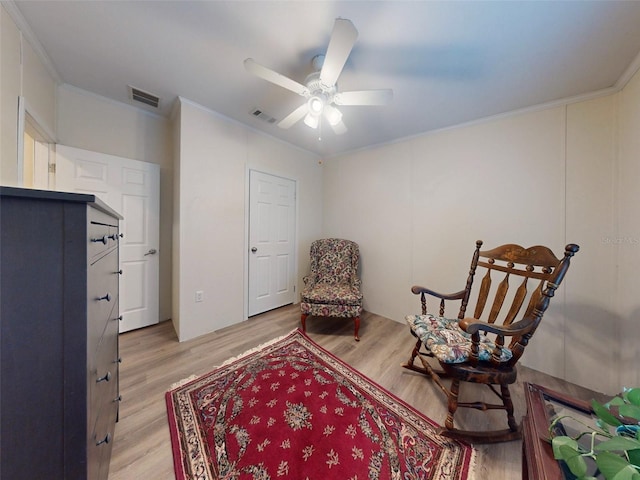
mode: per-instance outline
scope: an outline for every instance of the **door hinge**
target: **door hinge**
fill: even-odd
[[[49,173],[55,174],[56,172],[56,165],[55,163],[51,163],[50,165],[49,163]]]

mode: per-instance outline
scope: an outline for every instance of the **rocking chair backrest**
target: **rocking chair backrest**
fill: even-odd
[[[513,244],[507,244],[490,250],[480,251],[483,241],[477,241],[464,295],[458,316],[459,320],[467,316],[466,311],[472,292],[474,276],[484,270],[477,294],[473,318],[506,326],[510,325],[516,320],[534,320],[524,342],[518,337],[513,338],[510,347],[520,344],[518,350],[525,346],[538,325],[549,304],[551,298],[562,281],[569,266],[570,259],[578,250],[578,246],[571,244],[567,245],[563,259],[558,259],[550,249],[544,246],[535,246],[526,248]]]

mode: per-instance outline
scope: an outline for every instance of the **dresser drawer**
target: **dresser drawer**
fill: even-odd
[[[89,405],[94,409],[96,414],[102,405],[116,399],[118,395],[118,389],[117,389],[119,366],[118,357],[118,320],[112,320],[107,323],[106,329],[89,363],[96,366],[90,371],[89,382]]]
[[[88,251],[88,257],[92,262],[103,253],[117,246],[119,238],[118,233],[118,226],[112,217],[103,212],[94,209],[90,209],[89,214],[90,218],[89,223],[87,228],[89,240]]]
[[[89,356],[94,351],[105,330],[108,322],[119,317],[118,302],[118,288],[119,283],[117,250],[113,250],[88,267],[87,292],[87,311],[88,315],[87,324],[87,348]]]
[[[87,443],[87,455],[90,460],[88,464],[88,479],[105,479],[107,478],[115,428],[115,424],[117,416],[118,406],[117,401],[110,401],[109,403],[105,403],[99,411],[90,436]]]

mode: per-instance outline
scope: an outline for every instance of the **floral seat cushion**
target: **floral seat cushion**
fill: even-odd
[[[303,302],[310,303],[325,303],[341,305],[360,305],[362,301],[362,293],[355,287],[349,283],[340,283],[336,284],[324,283],[319,283],[304,289],[302,293]]]
[[[458,324],[458,320],[426,314],[427,315],[408,315],[406,320],[410,328],[432,354],[442,363],[462,363],[469,359],[471,352],[471,335],[461,329]],[[479,360],[488,362],[495,347],[495,342],[481,333],[479,349]],[[500,362],[506,362],[512,358],[512,352],[507,348],[501,348]]]

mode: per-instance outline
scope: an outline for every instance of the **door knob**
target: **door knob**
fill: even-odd
[[[256,247],[252,247],[251,250],[252,254],[253,253],[257,252],[257,248]]]
[[[157,253],[157,250],[152,248],[153,249],[150,249],[146,254],[145,252],[144,256],[150,255],[153,255]]]

